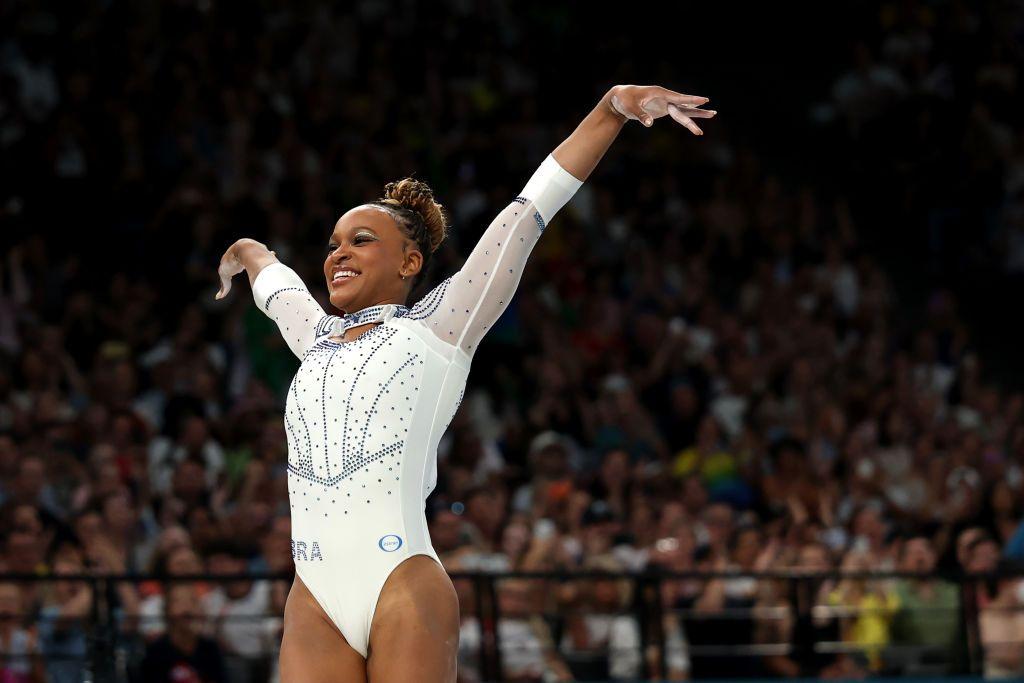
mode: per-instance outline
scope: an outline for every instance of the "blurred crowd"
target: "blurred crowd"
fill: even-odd
[[[427,503],[432,542],[449,571],[717,572],[715,579],[665,579],[653,599],[624,579],[500,580],[496,593],[504,681],[636,679],[646,667],[664,679],[757,676],[861,677],[880,673],[964,671],[972,652],[982,652],[986,676],[1024,676],[1024,583],[1009,576],[958,585],[957,572],[997,572],[1024,561],[1024,397],[990,380],[951,290],[929,291],[920,317],[908,316],[887,271],[861,241],[856,199],[816,187],[813,177],[784,177],[717,118],[698,141],[666,126],[627,132],[537,246],[514,301],[479,349],[462,405],[439,448],[439,483]],[[0,568],[58,579],[36,585],[0,582],[0,648],[4,681],[79,681],[97,599],[110,606],[119,634],[118,666],[145,681],[257,681],[272,678],[287,581],[167,582],[165,576],[289,572],[291,565],[282,398],[298,363],[243,287],[215,302],[218,257],[239,236],[265,240],[329,309],[320,267],[327,234],[345,208],[380,195],[384,183],[413,172],[433,185],[454,226],[427,287],[451,273],[495,214],[611,83],[568,91],[530,48],[565,29],[565,14],[490,2],[447,2],[443,11],[364,0],[342,10],[311,2],[259,10],[182,0],[165,3],[81,3],[59,13],[33,1],[1,5],[0,84]],[[1024,116],[1020,116],[1021,53],[994,8],[963,2],[899,2],[876,10],[878,44],[864,45],[809,118],[853,151],[887,120],[916,122],[884,173],[901,182],[950,172],[985,201],[981,205],[1009,269],[1024,268]],[[486,640],[474,585],[460,578],[462,683],[480,680],[478,652]],[[151,576],[153,580],[117,582],[101,597],[87,583],[59,577],[92,572]],[[964,166],[928,156],[933,135],[956,140]],[[795,579],[759,579],[729,574],[790,569]],[[904,578],[872,578],[876,571],[906,571]],[[821,574],[840,569],[853,574],[838,581]]]

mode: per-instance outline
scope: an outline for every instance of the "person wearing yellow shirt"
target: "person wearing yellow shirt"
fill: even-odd
[[[900,602],[896,592],[887,589],[881,582],[857,578],[843,580],[828,596],[828,605],[835,608],[840,619],[843,641],[856,645],[858,650],[863,653],[871,670],[878,671],[882,665],[882,652],[891,640],[890,628],[894,617],[900,608]],[[843,560],[842,567],[843,572],[863,572],[872,570],[869,554],[858,551],[850,551]]]

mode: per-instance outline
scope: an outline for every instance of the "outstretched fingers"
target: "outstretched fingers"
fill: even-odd
[[[684,107],[688,106],[692,107],[701,105],[706,103],[710,100],[707,97],[684,94],[662,88],[664,98],[671,103],[675,103]]]
[[[673,109],[677,109],[682,114],[692,119],[695,118],[711,118],[715,116],[717,112],[714,110],[708,110],[690,107],[678,107],[670,103],[668,109],[670,116]]]
[[[668,113],[672,118],[696,135],[703,135],[702,131],[690,117],[689,113],[695,115],[691,110],[684,114],[682,109],[671,103],[668,106]],[[713,116],[713,113],[709,112],[708,113]],[[709,118],[706,116],[703,118]]]

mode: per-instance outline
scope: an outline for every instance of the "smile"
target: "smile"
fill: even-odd
[[[358,277],[359,273],[355,271],[349,270],[340,270],[335,273],[332,279],[332,283],[336,283],[345,282],[350,280],[356,277]]]

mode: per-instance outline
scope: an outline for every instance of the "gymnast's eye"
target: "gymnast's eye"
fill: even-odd
[[[335,244],[329,244],[327,247],[326,251],[329,255],[333,250],[337,248]]]

